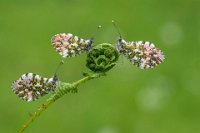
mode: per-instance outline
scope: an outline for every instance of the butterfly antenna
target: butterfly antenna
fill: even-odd
[[[93,40],[96,35],[98,31],[98,30],[103,26],[99,25],[93,34],[91,38]]]
[[[120,31],[114,20],[112,20],[112,23],[115,28],[116,31],[119,35],[121,39],[122,37]]]
[[[64,63],[64,61],[62,60],[57,67],[55,71],[55,74],[53,75],[57,75],[57,72],[59,69]]]

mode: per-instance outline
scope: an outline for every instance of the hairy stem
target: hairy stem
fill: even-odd
[[[37,118],[53,103],[60,98],[66,94],[72,92],[77,92],[77,87],[81,84],[86,82],[92,79],[97,78],[104,75],[105,74],[100,73],[96,73],[94,74],[88,75],[81,79],[72,83],[72,84],[61,82],[57,88],[54,94],[52,94],[45,104],[42,104],[34,114],[30,115],[30,116],[29,120],[25,123],[19,131],[19,133],[23,133],[35,120]]]

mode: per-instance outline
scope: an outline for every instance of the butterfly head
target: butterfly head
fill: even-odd
[[[92,47],[93,41],[94,43],[94,38],[90,38],[89,40],[86,40],[87,46],[86,44],[85,51],[89,51]]]
[[[112,23],[115,29],[119,36],[119,38],[117,40],[117,50],[121,53],[122,50],[124,45],[126,44],[126,41],[122,39],[122,37],[119,29],[114,20],[112,20]]]

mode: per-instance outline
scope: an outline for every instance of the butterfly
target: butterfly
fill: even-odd
[[[131,63],[136,66],[141,68],[142,69],[149,68],[153,68],[158,65],[162,63],[164,60],[164,55],[162,51],[160,49],[156,48],[154,44],[150,42],[146,41],[138,41],[126,42],[125,40],[121,39],[119,39],[117,44],[117,48],[120,53],[121,53],[130,60]]]
[[[20,98],[25,101],[29,102],[34,101],[45,95],[51,93],[49,92],[53,92],[56,89],[59,84],[59,82],[57,74],[56,74],[61,65],[65,64],[64,63],[64,61],[61,61],[59,65],[57,67],[54,75],[50,78],[46,78],[41,76],[37,74],[29,73],[24,74],[17,80],[16,80],[13,82],[11,87],[13,92]]]
[[[92,47],[93,39],[93,38],[86,40],[83,39],[78,37],[79,36],[74,36],[73,34],[69,33],[65,34],[67,33],[59,33],[61,34],[57,34],[53,36],[51,40],[53,48],[60,54],[63,58],[72,57],[79,55],[87,51]]]
[[[156,48],[154,44],[148,41],[132,41],[128,42],[123,39],[122,38],[120,33],[117,27],[114,22],[113,20],[112,22],[113,24],[120,36],[120,37],[117,41],[117,50],[122,54],[134,65],[142,69],[151,68],[155,68],[153,67],[157,66],[163,62],[165,58],[163,53],[160,49]]]
[[[92,46],[94,38],[92,36],[91,38],[86,40],[74,35],[70,33],[60,33],[55,35],[51,38],[51,42],[53,47],[56,51],[57,52],[64,58],[73,57],[81,54],[90,50]],[[101,28],[100,24],[97,29]],[[96,33],[96,32],[92,35],[94,36]]]
[[[46,78],[42,77],[39,75],[31,73],[28,73],[24,74],[17,80],[12,83],[12,89],[15,94],[20,98],[23,100],[30,102],[30,101],[34,101],[39,98],[55,90],[58,84],[58,78],[55,74],[54,76],[50,78]]]

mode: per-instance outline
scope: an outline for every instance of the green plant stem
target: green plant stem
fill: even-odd
[[[77,81],[76,81],[69,85],[64,87],[64,88],[58,86],[58,88],[63,88],[61,89],[57,89],[57,91],[48,99],[46,103],[41,105],[39,108],[34,114],[30,115],[30,116],[29,120],[25,123],[19,131],[19,133],[23,133],[35,120],[37,118],[47,109],[48,109],[49,106],[57,100],[61,98],[63,96],[69,92],[73,92],[79,85],[88,81],[92,79],[97,78],[104,75],[105,74],[100,73],[96,73],[94,74],[88,75],[81,79]]]

